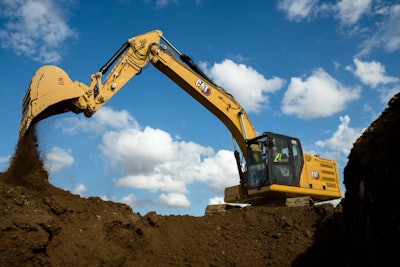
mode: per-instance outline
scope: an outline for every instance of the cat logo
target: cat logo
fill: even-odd
[[[198,86],[204,95],[209,96],[211,93],[211,88],[204,82],[201,80],[199,78],[196,82],[196,86]]]

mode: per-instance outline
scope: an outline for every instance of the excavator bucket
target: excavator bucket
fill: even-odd
[[[53,115],[59,114],[64,112],[71,111],[78,113],[77,108],[72,104],[74,99],[76,99],[83,95],[87,91],[87,86],[81,83],[73,82],[66,73],[65,71],[58,67],[50,65],[39,68],[33,77],[33,78],[23,100],[22,111],[22,118],[20,126],[20,137],[23,136],[31,124]]]

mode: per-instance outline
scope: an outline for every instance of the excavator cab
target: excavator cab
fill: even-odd
[[[339,182],[339,177],[337,163],[333,160],[327,159],[314,155],[303,153],[300,140],[297,138],[270,132],[266,132],[259,136],[246,141],[248,158],[247,156],[245,169],[242,173],[239,169],[241,180],[241,184],[225,188],[225,197],[224,199],[226,203],[249,203],[253,205],[274,205],[285,206],[317,202],[326,201],[341,198],[342,194]]]
[[[248,141],[248,149],[249,161],[247,165],[247,188],[252,189],[259,188],[273,184],[287,185],[294,186],[299,186],[301,170],[303,165],[303,159],[300,141],[296,138],[272,133],[264,133],[263,135]]]

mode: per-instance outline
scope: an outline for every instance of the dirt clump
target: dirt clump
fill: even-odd
[[[391,248],[384,242],[399,241],[399,211],[395,192],[399,184],[399,175],[394,172],[394,166],[399,160],[399,145],[394,143],[394,138],[399,136],[400,99],[397,95],[391,101],[388,108],[356,142],[351,152],[344,179],[347,190],[344,201],[336,207],[329,204],[303,207],[248,207],[205,216],[163,216],[153,212],[143,215],[136,213],[127,205],[102,200],[96,197],[83,198],[53,186],[48,182],[48,175],[40,158],[34,126],[20,139],[8,170],[0,175],[0,266],[294,266],[379,266],[385,258],[394,259],[395,246]],[[390,149],[397,161],[382,155]],[[376,153],[381,155],[376,161],[371,155]],[[380,248],[388,249],[384,254]]]

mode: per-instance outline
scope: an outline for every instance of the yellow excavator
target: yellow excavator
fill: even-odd
[[[130,79],[139,74],[150,63],[169,78],[211,112],[229,129],[242,155],[235,149],[234,155],[238,169],[240,181],[238,185],[225,188],[224,202],[229,203],[246,203],[254,205],[288,205],[289,200],[306,198],[307,201],[318,202],[339,199],[342,195],[337,163],[333,160],[303,153],[301,141],[297,138],[271,132],[264,132],[258,135],[249,117],[245,111],[232,95],[217,85],[204,73],[200,69],[189,56],[182,54],[165,38],[161,30],[156,30],[131,38],[123,45],[97,73],[91,75],[91,81],[89,85],[76,81],[72,81],[65,71],[56,66],[49,65],[39,68],[33,77],[23,101],[23,112],[20,127],[20,138],[31,125],[47,117],[65,112],[84,113],[85,117],[90,117],[118,92]]]

